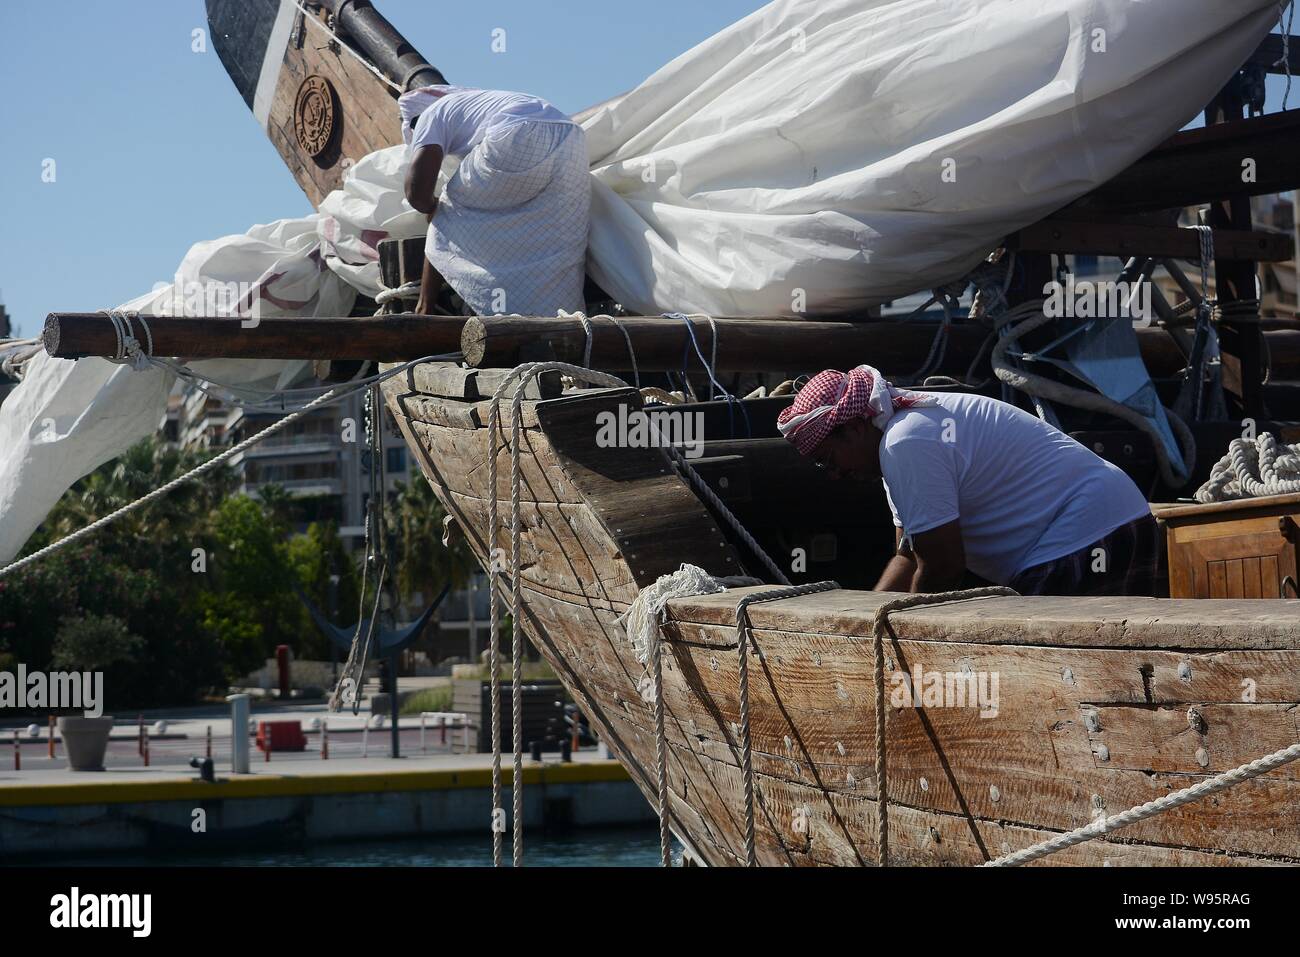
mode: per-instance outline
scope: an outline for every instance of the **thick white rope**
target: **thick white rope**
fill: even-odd
[[[397,287],[385,287],[373,298],[377,305],[382,306],[392,301],[401,300],[418,299],[421,289],[421,281],[409,281]]]
[[[177,487],[214,469],[228,460],[260,442],[291,424],[312,409],[323,404],[334,396],[333,389],[294,412],[277,421],[261,431],[224,451],[186,473],[166,483],[153,491],[34,553],[0,568],[0,579],[9,574],[89,535],[124,516],[165,495]]]
[[[1169,810],[1225,791],[1243,782],[1300,759],[1300,742],[1182,790],[1135,807],[1118,815],[1102,817],[1085,826],[1016,852],[985,863],[984,867],[1009,867],[1030,863],[1069,847],[1088,841]]]
[[[1218,502],[1273,495],[1300,493],[1300,443],[1290,445],[1279,443],[1271,432],[1261,432],[1253,441],[1241,438],[1231,441],[1227,454],[1212,467],[1209,478],[1195,493],[1196,500],[1203,503]]]
[[[656,737],[657,803],[660,830],[661,864],[665,867],[671,866],[670,811],[668,799],[667,758],[662,677],[662,638],[661,625],[667,603],[673,599],[721,592],[730,587],[759,584],[755,578],[716,578],[697,566],[684,564],[675,572],[662,576],[653,584],[641,590],[627,611],[617,620],[624,626],[637,660],[644,665],[649,665],[649,672],[639,684],[638,689],[643,700],[652,694]]]

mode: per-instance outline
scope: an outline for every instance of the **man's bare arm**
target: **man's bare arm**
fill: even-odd
[[[916,563],[910,547],[903,544],[904,535],[902,528],[896,528],[896,554],[889,562],[874,588],[877,591],[894,591],[903,592],[910,591],[917,571]]]
[[[911,584],[910,591],[929,593],[953,590],[959,587],[967,570],[959,520],[955,520],[946,524],[911,537],[916,563],[916,571]]]
[[[423,263],[423,269],[419,297],[415,309],[416,315],[428,315],[436,300],[440,285],[440,276],[425,255]]]
[[[437,204],[436,188],[438,175],[441,168],[444,156],[443,149],[435,144],[419,148],[408,169],[405,182],[405,193],[407,201],[414,209],[429,216],[436,212]]]

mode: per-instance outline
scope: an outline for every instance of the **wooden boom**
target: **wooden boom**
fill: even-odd
[[[170,317],[146,319],[153,344],[151,355],[189,359],[228,358],[409,360],[458,352],[464,317],[403,315],[371,317],[325,318],[266,318],[246,327],[236,318],[200,318]],[[105,313],[50,313],[43,330],[43,344],[49,355],[60,358],[113,357],[118,353],[117,335],[112,322]],[[145,346],[146,338],[139,320],[133,320],[135,337]]]
[[[862,322],[821,322],[797,320],[724,318],[714,320],[718,331],[717,372],[843,368],[867,360],[891,375],[915,371],[928,351],[937,331],[934,323]],[[580,319],[500,316],[468,318],[460,341],[467,364],[482,368],[510,368],[526,360],[546,357],[577,364],[583,363],[587,337]],[[657,317],[592,317],[591,367],[601,369],[631,369],[629,338],[639,371],[660,371],[699,367],[684,322]],[[1142,357],[1152,377],[1166,378],[1178,376],[1187,362],[1174,339],[1160,326],[1136,329]],[[943,360],[933,374],[964,376],[989,332],[979,324],[966,322],[952,325]],[[1287,379],[1300,375],[1300,331],[1279,330],[1266,333],[1274,378]],[[713,358],[713,334],[707,319],[693,319],[696,340],[706,359]]]

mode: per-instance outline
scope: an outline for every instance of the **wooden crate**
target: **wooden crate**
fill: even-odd
[[[1169,564],[1170,598],[1297,598],[1297,544],[1300,540],[1300,493],[1201,505],[1153,506],[1153,513],[1164,531]]]

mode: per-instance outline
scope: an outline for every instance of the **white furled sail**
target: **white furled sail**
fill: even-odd
[[[1252,53],[1277,19],[1278,4],[1269,0],[776,0],[674,60],[634,90],[584,120],[595,177],[588,271],[615,298],[638,312],[682,311],[726,315],[811,315],[849,312],[960,278],[1007,234],[1035,222],[1116,175],[1193,118]]]

